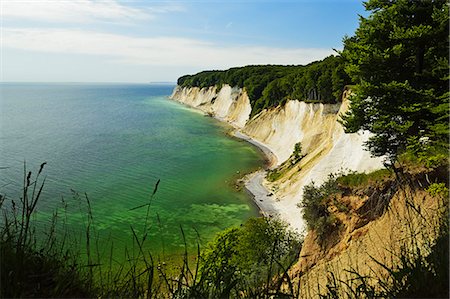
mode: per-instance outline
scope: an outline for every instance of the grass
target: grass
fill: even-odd
[[[271,170],[268,172],[267,179],[271,182],[273,182],[279,179],[283,174],[283,172],[280,172],[276,170]]]
[[[388,210],[394,215],[401,215],[393,211],[389,200],[383,204],[388,194],[400,193],[405,198],[404,231],[402,239],[392,244],[401,244],[399,248],[385,248],[386,244],[375,244],[379,250],[386,250],[388,255],[387,260],[378,260],[374,257],[368,256],[377,266],[381,270],[345,268],[338,264],[339,269],[334,268],[326,273],[326,283],[320,287],[318,282],[316,297],[325,298],[449,298],[449,251],[448,168],[446,175],[442,176],[439,168],[435,170],[418,175],[414,172],[393,172],[386,170],[382,170],[367,174],[359,174],[355,173],[330,179],[321,186],[317,187],[313,185],[305,189],[306,200],[312,200],[315,204],[309,225],[317,232],[321,232],[320,228],[315,227],[322,225],[322,238],[325,240],[337,232],[323,223],[323,217],[331,221],[332,217],[327,207],[333,202],[333,195],[344,192],[348,195],[365,194],[369,197],[366,203],[370,203],[369,213],[376,213],[379,217]],[[421,203],[426,199],[413,199],[413,193],[418,190],[426,191],[435,201],[436,207],[428,208]],[[380,204],[386,205],[381,214],[374,212],[374,208]],[[355,260],[350,260],[349,264],[360,264]],[[389,192],[390,186],[395,187],[393,192]],[[370,190],[369,194],[366,194],[365,189]],[[358,209],[365,215],[364,209]]]
[[[24,164],[24,179],[22,196],[17,202],[12,199],[9,203],[5,196],[0,195],[0,207],[3,213],[0,241],[1,248],[0,261],[0,279],[1,283],[0,296],[13,298],[34,296],[47,297],[64,297],[71,296],[88,297],[92,291],[92,283],[88,276],[89,271],[81,271],[76,253],[65,249],[66,245],[67,235],[63,235],[57,240],[55,236],[58,214],[54,214],[51,220],[52,226],[47,233],[47,238],[43,240],[37,240],[36,231],[32,223],[32,217],[36,212],[36,207],[44,188],[45,180],[39,181],[45,164],[44,162],[33,180],[31,172],[27,172]]]
[[[202,249],[198,242],[194,253],[188,252],[188,246],[182,226],[180,232],[184,241],[184,253],[180,263],[168,264],[154,257],[148,250],[148,243],[153,241],[147,236],[148,218],[143,221],[144,231],[140,236],[134,227],[129,227],[133,235],[129,248],[124,251],[125,262],[118,264],[113,259],[114,244],[110,246],[109,260],[100,257],[99,240],[95,228],[95,221],[88,196],[74,193],[80,202],[85,205],[86,215],[84,238],[80,239],[73,238],[65,228],[65,221],[58,211],[54,213],[45,232],[39,232],[33,221],[45,183],[44,162],[35,175],[26,171],[25,164],[22,195],[20,199],[10,199],[0,195],[0,208],[3,213],[0,230],[1,259],[0,276],[0,297],[14,298],[19,297],[51,297],[58,298],[73,297],[84,298],[99,297],[152,298],[303,298],[309,294],[300,294],[300,281],[294,282],[289,272],[291,267],[298,259],[300,242],[280,221],[264,219],[251,219],[240,227],[230,229],[218,235],[214,241]],[[348,269],[349,277],[345,281],[332,272],[328,273],[328,284],[321,294],[322,298],[387,298],[421,296],[445,296],[448,289],[448,197],[448,186],[437,181],[424,189],[429,193],[442,199],[447,208],[443,210],[438,237],[426,244],[410,243],[392,258],[398,261],[392,268],[380,262],[388,274],[387,278],[376,278],[366,276],[354,269]],[[382,180],[384,171],[368,174],[352,174],[344,177],[330,178],[330,182],[321,187],[315,187],[310,190],[321,206],[325,197],[338,192],[341,184],[355,186],[357,182],[365,184]],[[150,211],[153,197],[160,187],[157,181],[146,204],[131,209],[141,208]],[[420,213],[420,207],[415,207],[414,212]],[[324,238],[331,230],[324,230]]]
[[[89,197],[74,192],[74,196],[87,211],[83,238],[75,238],[70,235],[65,226],[65,218],[56,211],[46,228],[37,227],[33,221],[45,182],[42,177],[45,163],[43,163],[37,173],[27,172],[24,164],[24,179],[22,197],[18,200],[0,196],[0,208],[3,214],[0,230],[1,259],[0,278],[0,297],[5,298],[30,297],[43,298],[63,298],[68,297],[87,298],[98,297],[151,298],[222,298],[226,297],[255,298],[267,298],[275,296],[295,297],[294,287],[282,289],[283,284],[290,281],[288,270],[291,264],[296,261],[299,248],[292,246],[298,239],[289,237],[289,242],[282,245],[289,250],[281,252],[277,249],[284,234],[288,234],[286,229],[275,229],[278,224],[266,223],[266,228],[257,240],[247,231],[249,226],[255,231],[255,225],[246,224],[236,230],[248,239],[241,237],[238,250],[231,244],[218,241],[208,246],[210,252],[218,248],[228,247],[227,251],[237,251],[233,258],[237,263],[256,268],[252,254],[242,255],[241,253],[251,249],[254,244],[263,244],[258,247],[261,252],[266,252],[264,263],[259,266],[264,279],[253,280],[252,273],[236,266],[233,271],[223,267],[216,267],[215,257],[200,248],[199,242],[195,253],[188,252],[188,247],[182,226],[180,232],[184,241],[184,252],[181,262],[169,265],[153,256],[148,245],[152,241],[147,234],[149,224],[148,217],[153,197],[158,190],[159,180],[155,185],[146,204],[129,209],[147,209],[147,217],[143,221],[144,231],[140,236],[134,227],[130,227],[133,236],[129,247],[124,250],[124,263],[118,264],[114,259],[114,243],[110,244],[109,260],[101,256],[98,236]],[[227,279],[212,279],[212,271],[225,275]],[[261,238],[268,239],[273,232],[272,242],[261,243]]]
[[[286,163],[279,167],[271,170],[268,170],[266,178],[268,181],[273,182],[281,178],[286,175],[291,168],[296,164],[294,163],[289,163]],[[294,159],[292,156],[290,160],[287,161],[294,161],[291,159]]]
[[[381,169],[368,173],[357,173],[355,172],[340,176],[336,178],[337,183],[341,186],[346,187],[365,187],[369,185],[374,185],[384,181],[393,175],[393,172],[389,169]]]
[[[319,294],[319,298],[449,298],[449,241],[448,202],[440,206],[439,222],[436,226],[436,237],[431,237],[418,230],[412,230],[406,235],[400,250],[390,249],[391,259],[397,261],[391,266],[384,262],[370,257],[378,266],[384,270],[385,275],[376,275],[372,270],[372,275],[363,274],[356,269],[344,269],[347,274],[346,278],[339,277],[332,271],[328,272],[326,286]],[[418,207],[414,207],[411,211],[421,217],[424,216]],[[418,242],[418,238],[423,240]],[[428,223],[424,225],[432,225]]]

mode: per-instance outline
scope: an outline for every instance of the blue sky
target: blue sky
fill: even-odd
[[[325,57],[333,53],[333,48],[341,49],[343,35],[352,35],[358,24],[358,14],[365,15],[361,0],[314,0],[280,1],[249,0],[211,1],[200,0],[194,1],[149,1],[39,0],[4,0],[0,2],[1,16],[1,81],[50,82],[136,82],[175,81],[179,76],[207,69],[221,69],[252,64],[305,64]]]

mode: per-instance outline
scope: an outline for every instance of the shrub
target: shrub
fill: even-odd
[[[401,161],[406,161],[421,165],[427,168],[436,168],[441,165],[448,165],[448,149],[446,144],[444,145],[432,141],[424,137],[420,138],[417,136],[412,136],[408,138],[406,150],[403,154],[399,159]]]
[[[303,216],[307,224],[308,229],[315,231],[320,241],[324,241],[327,234],[335,227],[339,224],[338,220],[329,212],[328,207],[329,197],[332,195],[340,192],[338,185],[334,176],[330,175],[327,181],[324,182],[321,186],[317,187],[315,186],[314,182],[304,187],[303,202],[298,206],[302,208]]]
[[[430,193],[431,196],[437,196],[443,198],[448,198],[449,196],[449,190],[446,186],[445,183],[433,183],[425,190]]]
[[[382,181],[391,175],[392,171],[388,169],[380,169],[367,174],[365,173],[360,173],[352,172],[348,174],[340,176],[336,178],[336,182],[341,186],[350,187],[364,186]]]
[[[295,164],[299,162],[304,156],[302,153],[302,147],[300,142],[297,142],[294,147],[294,151],[292,155],[292,164]]]
[[[274,275],[281,276],[298,257],[300,246],[299,237],[288,229],[286,224],[276,219],[258,218],[251,218],[239,228],[233,228],[221,233],[209,244],[201,256],[200,271],[201,278],[206,284],[210,285],[210,289],[215,291],[217,297],[227,297],[234,292],[234,297],[243,292],[247,294],[256,294],[268,289]]]

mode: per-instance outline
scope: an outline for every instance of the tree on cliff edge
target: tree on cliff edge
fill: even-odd
[[[344,49],[341,54],[346,61],[346,70],[356,84],[351,102],[350,110],[342,119],[347,132],[355,132],[361,129],[368,130],[373,133],[366,145],[374,156],[386,155],[394,162],[398,155],[407,149],[418,145],[423,148],[448,148],[448,108],[449,67],[448,63],[449,47],[449,14],[447,0],[429,0],[425,1],[409,0],[369,0],[364,4],[367,11],[372,12],[368,18],[361,17],[359,26],[354,36],[344,38]]]

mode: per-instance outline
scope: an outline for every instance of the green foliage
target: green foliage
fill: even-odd
[[[431,183],[426,190],[431,196],[435,196],[447,199],[449,196],[449,190],[446,186],[445,183]]]
[[[232,228],[218,235],[214,241],[210,243],[202,254],[202,260],[200,264],[200,275],[206,284],[214,286],[215,291],[219,290],[220,297],[228,297],[232,291],[235,296],[245,290],[257,294],[265,285],[270,284],[269,278],[276,274],[282,274],[297,258],[299,252],[300,242],[297,235],[290,231],[285,224],[276,219],[252,218],[239,228]]]
[[[247,91],[252,107],[252,116],[264,109],[284,104],[289,99],[296,99],[300,100],[327,103],[334,103],[340,100],[345,85],[350,83],[349,78],[344,71],[344,65],[340,57],[330,56],[321,61],[314,62],[305,66],[287,66],[271,65],[249,66],[234,68],[224,71],[206,71],[193,75],[187,75],[179,78],[177,84],[183,87],[198,87],[202,88],[212,86],[220,86],[227,84],[243,88]]]
[[[321,186],[317,187],[312,183],[304,187],[303,196],[303,202],[298,206],[302,208],[303,216],[307,224],[308,229],[315,231],[320,241],[324,241],[328,233],[340,224],[328,209],[329,201],[331,196],[340,192],[338,185],[334,176],[330,175],[327,181],[324,182]]]
[[[401,156],[399,160],[404,160],[418,164],[423,166],[427,168],[435,168],[441,165],[448,164],[448,150],[447,146],[442,145],[435,142],[430,142],[430,138],[426,137],[419,138],[418,136],[412,136],[408,137],[406,150]]]
[[[268,172],[267,179],[272,182],[276,181],[278,179],[282,176],[282,172],[281,171],[277,171],[277,169],[273,169],[275,170],[269,170]]]
[[[344,122],[347,132],[355,132],[361,129],[368,130],[374,134],[366,144],[374,156],[387,155],[393,162],[407,147],[409,137],[416,136],[428,138],[430,145],[438,145],[448,148],[448,118],[449,114],[448,99],[449,70],[448,59],[449,51],[448,32],[449,16],[447,0],[429,1],[399,0],[392,1],[370,0],[365,3],[366,10],[372,13],[368,18],[361,17],[359,26],[354,36],[344,38],[344,49],[341,54],[346,62],[345,70],[356,84],[351,102],[350,112],[345,115]]]
[[[299,141],[298,143],[296,143],[294,147],[294,151],[292,155],[292,163],[295,164],[299,162],[304,156],[302,153],[302,149],[301,144]]]
[[[337,177],[336,181],[340,186],[349,187],[354,187],[371,185],[375,183],[380,182],[392,175],[392,171],[388,169],[381,169],[368,173],[360,173],[354,172],[344,175]]]

